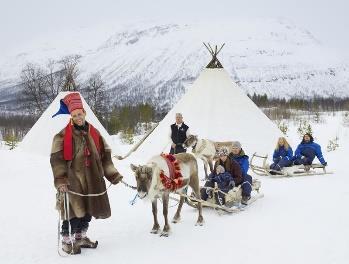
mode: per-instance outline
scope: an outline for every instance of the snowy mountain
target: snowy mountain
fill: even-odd
[[[149,101],[158,106],[171,107],[181,96],[188,84],[192,83],[202,69],[210,61],[210,55],[202,44],[203,41],[215,44],[226,44],[219,56],[220,60],[233,79],[239,82],[247,93],[267,94],[274,97],[311,96],[315,95],[330,96],[348,96],[349,66],[319,42],[310,32],[295,25],[290,21],[282,19],[244,19],[240,18],[216,22],[168,23],[150,22],[134,25],[116,25],[112,24],[61,32],[25,43],[23,47],[14,47],[10,54],[6,54],[0,64],[0,97],[3,102],[11,99],[17,90],[10,88],[18,83],[19,72],[26,62],[33,62],[44,65],[49,58],[58,59],[65,55],[74,53],[82,55],[80,79],[85,80],[91,73],[100,72],[110,89],[111,95],[117,103],[130,103]]]

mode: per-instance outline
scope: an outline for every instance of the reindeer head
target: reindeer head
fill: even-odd
[[[130,165],[132,170],[135,174],[135,176],[137,184],[137,189],[138,195],[141,199],[145,198],[148,194],[151,185],[152,179],[152,175],[153,171],[152,167],[149,167],[145,165],[141,166],[142,165],[137,166],[132,164]]]
[[[184,141],[183,145],[186,149],[187,148],[195,146],[198,140],[198,136],[196,135],[189,135],[187,139]]]

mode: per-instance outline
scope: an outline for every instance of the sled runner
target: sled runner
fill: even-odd
[[[286,177],[305,176],[318,175],[331,174],[334,172],[328,172],[325,166],[320,164],[304,165],[294,165],[290,167],[284,167],[281,171],[271,170],[267,161],[268,155],[262,156],[254,153],[250,161],[250,167],[253,172],[258,175],[263,176],[270,176],[275,178],[280,177]],[[259,164],[255,162],[257,158],[263,160]]]
[[[207,207],[228,213],[234,213],[242,211],[254,202],[260,198],[265,197],[260,191],[261,183],[259,180],[253,179],[252,186],[252,190],[251,197],[246,204],[241,204],[242,194],[242,190],[240,185],[234,188],[227,193],[222,192],[218,187],[216,182],[214,187],[200,187],[205,188],[212,191],[212,196],[206,200],[197,199],[194,195],[185,195],[185,201],[190,207],[197,208],[198,201],[200,201],[203,207]],[[218,204],[216,200],[216,195],[220,192],[225,194],[225,205]]]

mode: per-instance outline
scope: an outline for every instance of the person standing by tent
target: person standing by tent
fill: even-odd
[[[170,132],[169,136],[171,141],[171,145],[170,154],[176,154],[186,152],[186,150],[183,146],[184,141],[185,141],[190,134],[189,129],[189,128],[183,121],[183,117],[181,113],[176,113],[176,122],[170,126]]]
[[[58,191],[59,197],[66,196],[65,202],[69,202],[68,206],[68,210],[69,219],[64,219],[61,232],[63,237],[62,242],[62,250],[70,254],[79,254],[82,248],[93,248],[97,247],[97,242],[92,242],[86,235],[91,218],[104,219],[111,216],[111,211],[107,193],[102,193],[106,191],[106,186],[103,177],[105,176],[111,183],[116,184],[122,180],[122,177],[116,169],[111,159],[111,150],[104,139],[97,130],[85,120],[86,113],[83,107],[79,93],[70,93],[61,100],[61,107],[55,116],[59,114],[71,114],[71,120],[64,129],[54,136],[52,146],[50,161],[54,178],[54,185]],[[63,216],[64,214],[63,203],[62,199],[58,199],[57,206]],[[96,194],[102,194],[95,196],[80,196],[69,192],[75,192],[83,195]],[[69,224],[70,226],[71,234],[69,234]]]
[[[280,137],[278,140],[276,147],[273,154],[273,164],[270,165],[270,169],[276,171],[281,171],[282,168],[285,167],[291,166],[293,162],[292,163],[293,157],[293,151],[291,147],[288,143],[285,137]],[[272,171],[271,174],[273,174]]]
[[[241,184],[242,192],[242,198],[241,203],[247,206],[248,202],[248,201],[251,197],[252,185],[252,178],[249,174],[248,176],[249,162],[249,157],[247,156],[242,148],[241,144],[239,141],[235,141],[232,145],[232,151],[229,155],[230,158],[238,163],[240,166],[242,173],[243,180]]]
[[[324,158],[322,154],[321,148],[319,144],[315,143],[312,135],[308,133],[306,133],[303,137],[303,139],[296,149],[294,159],[294,164],[297,165],[304,165],[308,166],[311,165],[316,156],[319,160],[322,165],[327,166],[327,163]]]

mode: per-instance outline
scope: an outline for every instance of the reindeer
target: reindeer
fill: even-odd
[[[162,198],[163,206],[163,213],[165,221],[165,224],[161,233],[160,236],[169,236],[170,226],[168,222],[168,215],[169,195],[171,191],[165,188],[161,182],[160,175],[161,169],[167,175],[169,175],[169,169],[166,161],[162,156],[158,155],[151,158],[146,165],[140,166],[142,165],[136,166],[131,163],[131,168],[135,175],[138,195],[141,199],[148,198],[152,203],[152,210],[154,219],[154,223],[151,232],[153,234],[157,234],[160,230],[160,226],[157,219],[157,198]],[[175,155],[180,167],[183,178],[183,184],[181,188],[176,190],[176,192],[185,194],[188,186],[190,186],[195,194],[196,198],[200,199],[200,192],[197,161],[193,155],[188,153],[181,153]],[[180,215],[185,197],[181,196],[177,210],[171,223],[178,223],[180,220]],[[196,225],[203,225],[204,222],[202,214],[202,207],[200,202],[198,205],[198,217]]]
[[[213,170],[213,161],[217,158],[216,153],[217,149],[222,146],[228,147],[231,151],[231,147],[233,142],[230,141],[226,142],[215,142],[211,140],[205,139],[198,139],[198,135],[189,135],[188,137],[183,144],[183,147],[186,148],[192,147],[192,151],[195,156],[203,161],[204,165],[204,168],[206,179],[208,178],[207,167],[209,166],[211,173]]]

